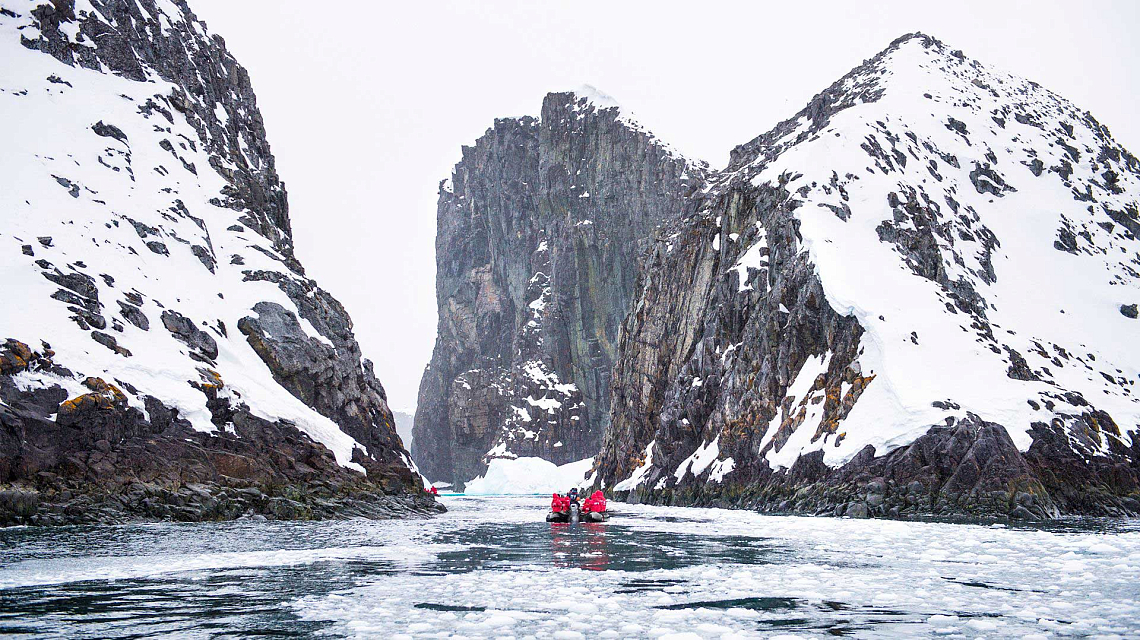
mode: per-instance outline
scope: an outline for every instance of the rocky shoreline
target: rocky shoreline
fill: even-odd
[[[840,468],[824,465],[822,451],[802,456],[790,469],[775,471],[766,466],[757,471],[747,469],[722,485],[690,482],[656,491],[643,488],[654,486],[658,479],[652,473],[640,489],[613,492],[616,499],[643,504],[751,509],[767,514],[926,519],[933,518],[967,521],[1045,520],[1069,516],[1140,517],[1140,476],[1135,467],[1103,456],[1087,460],[1071,451],[1060,432],[1039,424],[1034,445],[1025,453],[1019,452],[1004,428],[971,415],[955,424],[934,428],[913,443],[878,457],[870,446]]]
[[[320,520],[361,518],[377,520],[412,517],[426,517],[446,511],[443,506],[426,495],[404,494],[385,495],[382,488],[365,484],[348,488],[323,482],[279,487],[224,485],[213,483],[189,484],[173,489],[154,484],[136,483],[119,487],[51,487],[41,491],[20,487],[0,490],[0,525],[60,526],[86,524],[118,524],[165,521],[184,522],[202,522],[244,519],[263,520]]]
[[[32,387],[21,376],[32,372],[66,378],[73,374],[53,361],[54,354],[48,347],[36,352],[16,340],[0,345],[0,526],[25,525],[116,524],[137,521],[216,521],[248,517],[285,520],[337,519],[359,517],[378,519],[429,515],[446,510],[431,495],[418,490],[419,481],[404,463],[355,454],[354,461],[364,472],[338,465],[333,453],[284,420],[272,422],[253,415],[248,407],[218,396],[225,384],[202,385],[219,428],[213,432],[196,431],[176,410],[130,387],[123,388],[98,378],[87,378],[83,384],[90,392],[73,398],[60,386]],[[144,404],[145,413],[134,405]]]

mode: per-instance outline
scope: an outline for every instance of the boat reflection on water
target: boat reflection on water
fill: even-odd
[[[607,570],[610,563],[606,533],[608,524],[603,523],[554,523],[550,524],[553,565],[558,568],[578,568],[597,571]]]

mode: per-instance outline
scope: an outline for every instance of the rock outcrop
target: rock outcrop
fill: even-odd
[[[0,11],[0,110],[4,115],[6,168],[0,179],[0,263],[6,298],[0,320],[0,447],[0,524],[22,522],[43,524],[159,518],[193,520],[259,516],[281,518],[392,516],[435,511],[396,434],[384,391],[357,345],[347,312],[306,274],[294,255],[285,188],[277,174],[248,75],[183,1],[56,0]]]
[[[479,474],[490,457],[536,455],[561,463],[587,456],[604,432],[594,471],[597,485],[632,501],[753,507],[782,512],[849,515],[1049,517],[1064,514],[1124,514],[1140,512],[1140,346],[1134,321],[1140,278],[1140,163],[1091,115],[1032,82],[992,70],[924,34],[904,36],[822,92],[795,116],[733,151],[727,168],[711,173],[672,155],[645,133],[622,126],[621,112],[571,94],[548,96],[540,119],[502,120],[470,149],[440,192],[438,254],[439,339],[421,387],[414,456],[431,478],[460,482]]]
[[[676,223],[643,263],[639,295],[623,327],[614,367],[611,423],[596,468],[599,483],[620,496],[645,502],[755,507],[770,511],[861,516],[925,514],[1040,518],[1071,513],[1112,515],[1140,513],[1140,406],[1136,328],[1123,309],[1140,289],[1140,241],[1137,231],[1140,164],[1090,115],[1032,82],[991,70],[927,36],[910,34],[815,97],[802,112],[733,152],[730,163],[692,203],[693,214]]]
[[[433,357],[422,379],[414,429],[413,459],[429,480],[462,483],[482,474],[492,457],[538,456],[561,464],[595,455],[609,420],[610,371],[617,357],[619,329],[635,297],[638,258],[661,223],[677,218],[689,203],[689,195],[703,187],[705,167],[684,160],[638,126],[607,97],[589,90],[546,95],[539,118],[500,119],[472,146],[466,148],[450,179],[441,184],[438,203],[437,266],[438,335]]]

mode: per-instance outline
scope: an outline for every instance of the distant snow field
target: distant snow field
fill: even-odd
[[[470,481],[466,486],[465,493],[469,495],[523,495],[564,493],[573,487],[582,487],[593,463],[593,457],[560,466],[538,457],[522,457],[515,459],[505,459],[499,458],[491,460],[486,474]]]

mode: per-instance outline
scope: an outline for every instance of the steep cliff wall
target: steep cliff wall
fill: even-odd
[[[802,112],[734,152],[730,164],[692,206],[699,212],[658,242],[643,269],[641,292],[624,327],[614,368],[612,422],[597,464],[599,483],[630,499],[666,503],[753,506],[769,510],[858,515],[923,513],[1043,516],[1064,513],[1120,514],[1140,512],[1140,400],[1137,387],[1140,352],[1135,306],[1140,294],[1140,165],[1092,116],[1032,82],[991,70],[925,35],[903,37],[819,95]]]
[[[704,168],[685,161],[644,131],[605,96],[586,90],[575,93],[552,93],[545,98],[539,118],[500,119],[473,147],[464,147],[462,160],[440,190],[436,247],[439,330],[433,357],[422,379],[414,430],[413,458],[429,479],[464,482],[481,474],[492,457],[538,456],[559,464],[592,456],[598,449],[609,415],[610,372],[617,353],[619,329],[636,293],[637,260],[660,223],[678,217],[688,204],[688,195],[703,186]]]
[[[13,487],[0,502],[0,521],[58,522],[146,517],[192,519],[235,517],[252,511],[275,517],[320,517],[355,513],[377,516],[430,508],[397,437],[382,387],[361,355],[346,311],[308,277],[294,256],[285,188],[278,177],[247,73],[181,0],[57,0],[4,4],[0,14],[0,109],[4,152],[0,162],[0,266],[5,298],[0,320],[0,476],[0,487]]]

